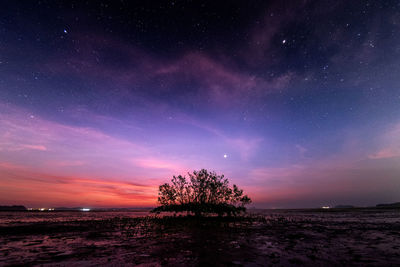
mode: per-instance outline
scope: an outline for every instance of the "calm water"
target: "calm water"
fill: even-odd
[[[131,211],[123,212],[115,211],[109,212],[93,211],[87,212],[73,211],[69,211],[61,212],[63,211],[47,212],[33,212],[0,212],[0,226],[6,226],[11,224],[39,222],[63,222],[81,220],[101,220],[110,218],[121,217],[138,217],[150,215],[148,211]]]
[[[267,218],[271,218],[284,216],[294,220],[328,221],[333,222],[353,222],[357,223],[362,222],[400,223],[400,209],[392,210],[362,209],[364,210],[353,210],[350,212],[315,212],[315,210],[261,210],[251,211],[249,212],[264,216]],[[129,218],[140,217],[150,215],[150,211],[93,211],[87,212],[73,211],[35,212],[0,212],[0,226],[39,222],[62,222],[88,220],[100,220],[109,219],[117,217],[131,217]]]

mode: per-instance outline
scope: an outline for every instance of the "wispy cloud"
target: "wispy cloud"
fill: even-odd
[[[182,103],[186,103],[191,99],[195,101],[201,101],[210,105],[218,104],[222,107],[231,107],[239,104],[246,100],[255,100],[259,98],[286,88],[295,76],[292,72],[267,78],[250,72],[246,72],[228,62],[224,62],[223,57],[217,59],[205,53],[201,53],[190,50],[171,60],[163,59],[152,56],[145,51],[126,43],[111,36],[101,38],[94,34],[83,35],[79,34],[75,37],[82,42],[76,42],[78,54],[69,58],[68,63],[55,59],[46,64],[46,71],[58,75],[66,74],[79,76],[83,79],[104,78],[112,82],[113,87],[118,89],[119,95],[125,97],[140,97],[135,90],[130,89],[136,86],[157,87],[160,93],[178,90],[183,86],[190,86],[191,89],[186,94],[183,90]],[[107,62],[105,53],[112,53],[116,56],[121,57],[122,68]],[[149,97],[154,97],[149,90]],[[141,94],[147,94],[144,90]]]
[[[0,124],[1,147],[0,160],[14,159],[13,163],[33,167],[44,170],[52,170],[58,172],[65,171],[69,173],[80,174],[96,173],[101,177],[107,174],[114,173],[122,177],[127,178],[131,176],[132,164],[126,162],[126,158],[141,160],[157,153],[154,147],[150,147],[142,144],[136,143],[126,139],[112,136],[93,128],[67,125],[47,120],[37,116],[33,118],[27,116],[30,112],[20,108],[1,105]],[[42,145],[31,145],[26,144],[26,140]]]
[[[0,164],[0,174],[2,178],[0,192],[0,201],[7,202],[20,199],[25,200],[25,205],[54,206],[67,204],[72,205],[85,205],[101,207],[106,207],[115,205],[122,206],[150,206],[155,205],[157,187],[153,183],[142,184],[109,178],[98,179],[94,178],[56,175],[35,171],[31,169],[25,169],[17,168],[12,164]]]
[[[393,149],[389,148],[385,148],[385,149],[380,150],[377,152],[369,155],[368,158],[373,159],[384,159],[389,158],[400,157],[400,151],[396,151]]]
[[[180,171],[185,168],[175,163],[170,162],[156,158],[138,158],[140,159],[135,158],[130,161],[136,166],[147,169],[164,169],[176,172]]]
[[[21,145],[21,148],[28,149],[43,151],[45,151],[48,149],[45,146],[41,145],[32,145],[24,144],[26,145]]]
[[[398,124],[391,125],[386,129],[383,130],[381,135],[377,136],[378,149],[374,152],[369,154],[368,157],[370,159],[383,159],[400,157],[400,123],[396,123]]]

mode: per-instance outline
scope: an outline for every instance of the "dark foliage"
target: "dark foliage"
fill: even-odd
[[[176,176],[171,179],[172,184],[165,183],[159,187],[158,202],[162,205],[153,210],[153,212],[190,212],[199,215],[206,213],[212,213],[220,215],[235,215],[246,210],[245,205],[251,203],[251,199],[247,195],[243,195],[243,191],[235,185],[230,189],[229,182],[223,175],[218,175],[214,172],[209,172],[204,169],[188,174],[188,178],[182,175]]]

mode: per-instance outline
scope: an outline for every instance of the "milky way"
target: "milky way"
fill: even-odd
[[[143,1],[137,4],[120,1],[84,3],[80,1],[4,1],[0,13],[0,204],[23,204],[29,206],[59,206],[120,207],[155,206],[158,185],[168,181],[173,175],[204,168],[225,174],[231,182],[243,187],[252,198],[256,207],[314,207],[339,204],[374,205],[379,202],[399,202],[400,182],[400,5],[398,1],[249,1],[152,1]]]

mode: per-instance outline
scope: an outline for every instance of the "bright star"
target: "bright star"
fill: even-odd
[[[66,29],[65,28],[63,32],[66,34],[68,33]]]
[[[282,44],[285,44],[286,42],[285,38],[282,42]]]
[[[223,157],[226,158],[228,157],[227,154],[224,154]]]

